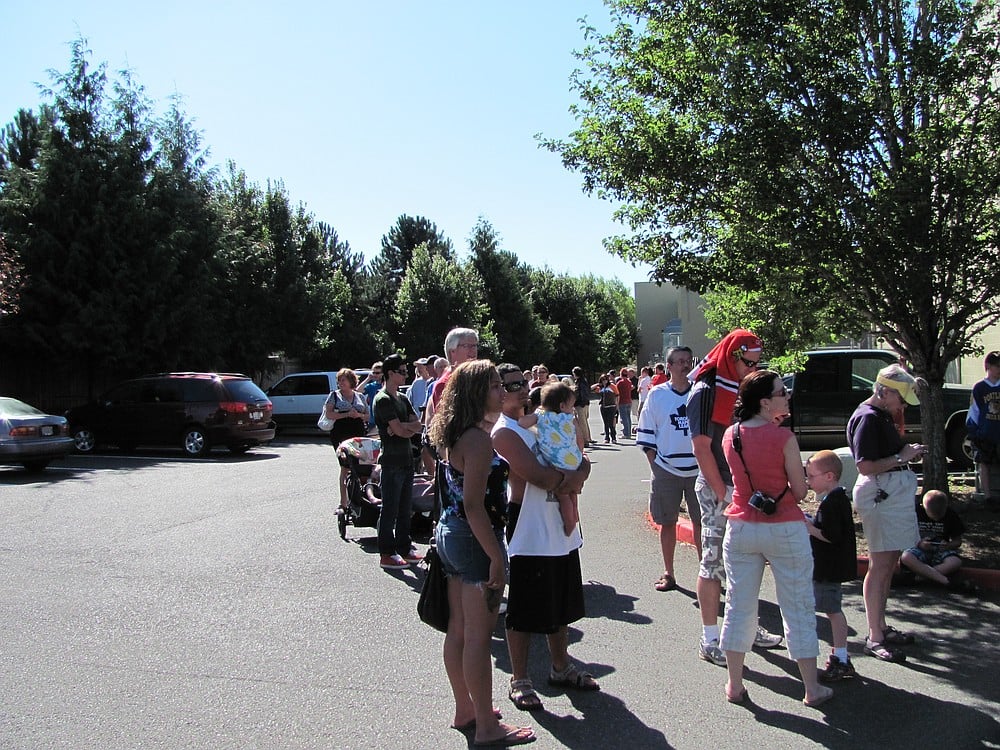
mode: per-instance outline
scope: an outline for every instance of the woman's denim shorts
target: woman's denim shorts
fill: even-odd
[[[474,585],[489,580],[490,560],[475,537],[467,521],[455,515],[450,514],[439,523],[436,532],[436,545],[446,573],[449,577],[458,576],[464,583]],[[506,550],[502,529],[493,529],[498,543],[505,556],[505,568],[507,567]]]

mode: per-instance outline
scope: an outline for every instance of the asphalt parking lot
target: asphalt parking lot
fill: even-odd
[[[7,748],[396,748],[466,748],[469,739],[448,728],[450,697],[439,653],[443,636],[418,622],[414,611],[422,570],[389,573],[378,568],[371,529],[349,528],[347,542],[338,537],[333,512],[336,471],[331,447],[320,438],[294,436],[242,456],[214,453],[210,459],[186,459],[177,451],[72,458],[41,477],[0,469],[1,557],[0,746]],[[571,628],[571,653],[601,680],[602,692],[563,694],[545,684],[547,664],[540,639],[532,651],[531,672],[547,711],[530,716],[516,711],[505,697],[509,665],[500,627],[494,640],[496,704],[509,719],[533,724],[539,736],[534,748],[833,748],[1000,748],[997,599],[956,597],[915,589],[892,595],[891,619],[921,638],[906,665],[885,664],[861,655],[861,583],[848,584],[845,602],[858,681],[837,686],[835,699],[818,710],[803,707],[795,667],[783,649],[747,657],[750,705],[734,707],[723,700],[724,670],[697,659],[700,622],[693,595],[696,566],[691,548],[678,549],[679,590],[663,594],[651,588],[660,568],[657,538],[645,521],[646,463],[631,441],[593,450],[594,472],[580,501],[586,542],[582,554],[588,617]],[[781,629],[770,577],[765,575],[760,617],[772,630]]]

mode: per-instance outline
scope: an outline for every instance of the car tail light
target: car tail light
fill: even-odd
[[[9,433],[11,437],[38,437],[40,433],[38,426],[23,426],[12,428]]]
[[[244,414],[249,411],[248,404],[241,402],[220,402],[219,406],[222,411],[234,414]]]

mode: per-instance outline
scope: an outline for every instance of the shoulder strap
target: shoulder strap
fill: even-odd
[[[742,454],[742,442],[739,422],[736,422],[734,430],[732,444],[743,466],[752,490],[756,492],[750,473]]]

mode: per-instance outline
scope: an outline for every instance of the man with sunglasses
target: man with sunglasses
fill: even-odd
[[[721,549],[726,527],[725,508],[732,501],[733,479],[722,448],[722,436],[732,422],[737,393],[741,382],[749,373],[758,368],[762,354],[762,340],[749,330],[735,329],[725,336],[689,374],[694,383],[687,401],[687,414],[693,449],[699,472],[694,486],[701,512],[701,531],[702,553],[696,590],[703,626],[699,649],[700,658],[720,666],[726,666],[726,657],[719,645],[720,631],[718,617],[722,580],[726,577]],[[754,646],[761,648],[776,648],[784,639],[758,627]]]
[[[435,381],[427,401],[424,422],[429,428],[435,410],[452,371],[462,362],[478,359],[478,352],[479,338],[476,329],[456,327],[450,330],[446,336],[444,343],[444,349],[447,360],[447,369]]]

